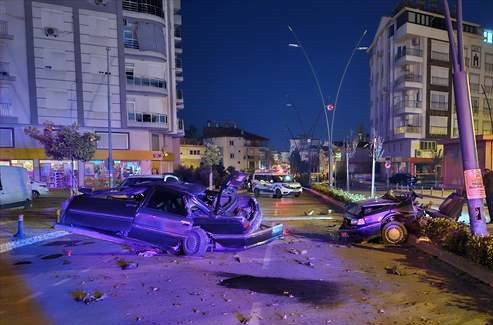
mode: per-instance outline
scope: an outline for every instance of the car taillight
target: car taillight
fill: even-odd
[[[247,220],[246,219],[243,223],[243,229],[246,230],[250,227],[250,222]]]

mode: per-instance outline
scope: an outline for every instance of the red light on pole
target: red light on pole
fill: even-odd
[[[335,107],[334,104],[328,104],[327,107],[328,112],[329,111],[333,111]]]

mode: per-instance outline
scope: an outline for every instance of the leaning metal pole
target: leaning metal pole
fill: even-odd
[[[453,28],[448,4],[447,0],[443,0],[449,39],[453,71],[453,81],[460,142],[464,174],[464,181],[466,189],[471,232],[476,235],[483,236],[489,234],[486,225],[483,199],[485,198],[481,172],[479,167],[475,137],[470,102],[467,74],[464,67],[463,45],[462,36],[462,0],[457,0],[457,47],[455,43]]]
[[[108,117],[108,169],[109,183],[109,187],[112,188],[113,186],[113,170],[112,147],[112,136],[111,113],[111,104],[110,81],[110,59],[109,57],[110,47],[106,47],[107,59],[107,69],[106,73],[107,81],[107,95]]]

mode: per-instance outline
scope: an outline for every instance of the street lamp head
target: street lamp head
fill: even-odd
[[[358,50],[365,51],[369,49],[370,48],[366,46],[363,46],[355,48]]]
[[[289,25],[288,24],[288,28],[292,33],[293,31],[293,30],[291,26]]]
[[[301,46],[299,44],[293,43],[289,43],[288,46],[291,47],[299,48]]]

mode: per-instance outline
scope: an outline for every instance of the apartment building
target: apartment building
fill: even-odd
[[[116,180],[133,173],[149,174],[153,170],[170,173],[179,163],[179,138],[184,135],[183,122],[177,117],[184,104],[180,83],[183,79],[182,62],[180,0],[0,0],[0,164],[24,166],[33,178],[45,181],[52,187],[64,187],[71,171],[70,162],[51,160],[37,142],[24,135],[24,128],[30,125],[39,126],[48,121],[61,125],[77,124],[81,130],[95,132],[101,137],[94,160],[76,165],[80,184],[97,185],[107,181],[108,113],[107,78],[109,73],[113,158],[113,166]]]
[[[181,166],[188,168],[196,168],[200,167],[202,157],[206,149],[202,139],[193,138],[189,138],[183,137],[180,142],[180,162]]]
[[[251,133],[245,131],[239,128],[235,123],[223,122],[211,122],[211,120],[203,130],[203,138],[205,143],[211,143],[216,145],[221,149],[223,166],[227,168],[231,166],[238,170],[242,170],[252,172],[258,169],[270,168],[271,166],[269,150],[267,146],[268,139],[264,137]]]
[[[380,136],[384,138],[385,156],[392,158],[392,172],[402,171],[417,174],[427,174],[434,173],[432,161],[438,159],[443,146],[439,144],[441,140],[458,137],[458,131],[452,83],[452,70],[450,60],[448,37],[444,18],[436,1],[407,1],[400,2],[390,17],[382,17],[379,26],[369,50],[370,80],[370,127]],[[491,99],[493,91],[493,32],[473,22],[464,22],[463,26],[465,63],[468,70],[471,99],[471,108],[474,114],[474,126],[477,134],[491,134],[493,122],[491,112],[488,108],[485,93]]]

